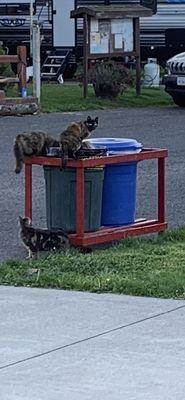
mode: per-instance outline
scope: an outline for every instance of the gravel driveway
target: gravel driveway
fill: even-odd
[[[0,260],[12,257],[24,257],[26,253],[18,237],[18,228],[17,226],[18,216],[24,214],[24,172],[17,176],[14,173],[14,159],[12,150],[13,140],[17,133],[32,129],[35,130],[41,129],[51,133],[56,136],[70,121],[83,119],[89,114],[94,116],[99,115],[99,127],[92,136],[101,137],[105,136],[120,137],[127,137],[134,138],[142,142],[144,146],[155,147],[168,148],[169,154],[167,165],[167,219],[170,227],[185,224],[185,186],[184,182],[185,162],[184,150],[185,148],[185,110],[174,106],[167,108],[135,108],[93,112],[65,113],[42,114],[33,116],[15,117],[4,117],[0,118],[0,149],[1,153],[0,174],[0,222],[1,226],[0,243]],[[137,217],[143,216],[150,217],[155,216],[157,203],[156,191],[157,185],[157,176],[156,161],[146,161],[139,164],[138,173]],[[45,201],[43,172],[42,167],[34,167],[33,182],[34,187],[33,192],[33,223],[39,226],[45,226]]]

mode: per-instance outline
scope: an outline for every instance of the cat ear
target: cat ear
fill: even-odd
[[[95,120],[96,123],[98,123],[98,117],[96,117]]]
[[[90,122],[91,121],[91,117],[89,115],[87,118],[87,122]]]
[[[21,227],[22,226],[23,220],[21,216],[19,216],[18,221],[18,226]]]
[[[31,226],[32,222],[31,218],[27,217],[24,219],[26,219],[26,223],[30,226]]]

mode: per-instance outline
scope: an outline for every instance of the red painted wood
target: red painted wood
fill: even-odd
[[[80,238],[78,235],[74,234],[69,235],[71,242],[76,245],[87,246],[109,242],[122,239],[129,236],[134,236],[164,231],[167,227],[167,223],[159,223],[157,219],[153,221],[148,221],[142,226],[136,226],[133,224],[129,226],[117,227],[106,229],[101,229],[96,232],[85,233],[83,238]]]
[[[77,234],[80,238],[84,236],[84,168],[77,168],[76,171],[76,230]]]
[[[165,221],[165,157],[167,157],[168,153],[166,149],[143,149],[140,153],[134,154],[117,155],[105,157],[96,157],[79,160],[69,160],[66,166],[76,167],[76,175],[77,179],[76,190],[76,194],[77,198],[76,203],[76,234],[69,235],[71,242],[76,245],[85,246],[89,246],[100,243],[108,242],[121,239],[125,237],[158,232],[164,231],[167,227],[167,223]],[[98,231],[85,233],[84,230],[84,168],[100,165],[114,164],[132,161],[141,161],[149,159],[158,159],[158,220],[140,220],[131,225],[112,227],[101,227]],[[56,166],[60,166],[61,162],[61,158],[51,157],[31,156],[29,157],[25,157],[25,215],[31,218],[32,216],[32,164]]]
[[[25,164],[25,216],[28,217],[32,219],[32,165]]]
[[[161,158],[159,159],[158,160],[158,218],[159,222],[164,222],[165,220],[165,158]]]
[[[84,167],[91,167],[100,165],[104,164],[113,164],[126,162],[133,161],[143,161],[143,160],[159,158],[167,157],[167,149],[145,149],[138,153],[132,154],[114,155],[103,157],[96,157],[78,160],[68,160],[67,166],[75,167],[79,168]],[[61,162],[61,158],[53,157],[30,156],[25,158],[26,164],[31,164],[56,166],[60,166]]]

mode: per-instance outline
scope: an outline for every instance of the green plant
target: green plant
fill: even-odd
[[[105,97],[117,97],[120,92],[122,93],[128,86],[132,86],[134,79],[133,75],[130,70],[125,67],[121,64],[111,60],[105,61],[97,62],[90,70],[88,76],[89,82],[93,84],[94,89],[96,96]]]
[[[75,72],[74,76],[74,80],[81,82],[83,81],[84,73],[84,71],[83,62],[78,62],[76,71]]]
[[[185,299],[185,226],[175,230],[167,231],[159,236],[132,238],[127,238],[122,241],[107,248],[101,249],[94,249],[92,253],[81,254],[77,249],[72,249],[60,253],[54,252],[49,255],[41,255],[38,259],[26,261],[20,260],[8,260],[0,264],[0,285],[14,285],[76,290],[98,292],[104,292],[121,293],[140,296],[151,296],[167,298],[174,298]]]
[[[0,76],[7,77],[13,77],[14,75],[14,74],[11,67],[11,63],[0,63]],[[9,84],[5,83],[1,83],[0,86],[0,90],[3,89],[1,90],[6,90],[8,88]],[[5,53],[4,49],[0,46],[0,56],[5,54]]]

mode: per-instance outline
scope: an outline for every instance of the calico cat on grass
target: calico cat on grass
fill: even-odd
[[[23,165],[24,156],[35,155],[46,155],[47,151],[48,148],[52,146],[54,147],[59,146],[59,142],[46,133],[41,131],[32,131],[30,132],[26,132],[19,134],[16,136],[13,149],[14,149],[14,153],[16,162],[15,171],[16,174],[20,173],[21,169],[22,169]]]
[[[28,251],[28,258],[33,258],[38,255],[38,252],[46,251],[61,250],[65,251],[69,248],[76,248],[83,253],[87,253],[92,252],[90,248],[77,247],[71,244],[70,243],[67,233],[61,229],[57,230],[53,230],[34,228],[32,225],[31,219],[27,217],[22,218],[20,215],[19,220],[20,232],[20,237],[24,245]]]
[[[98,124],[98,116],[94,119],[89,116],[88,115],[87,120],[78,122],[74,122],[70,123],[67,127],[60,135],[60,139],[59,139],[62,158],[61,165],[63,167],[65,167],[68,159],[68,157],[75,158],[76,158],[76,152],[81,148],[90,148],[87,143],[83,145],[83,140],[88,138],[89,137],[91,132],[97,128]]]
[[[34,228],[32,225],[31,219],[27,217],[22,218],[20,215],[19,219],[20,233],[20,237],[24,245],[28,251],[28,258],[33,258],[40,251],[63,250],[69,248],[69,240],[67,235],[64,231],[60,230],[50,231],[52,230]]]

